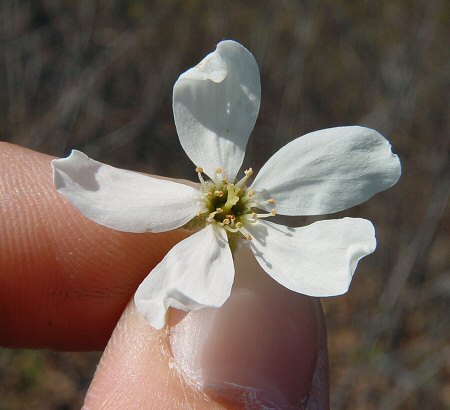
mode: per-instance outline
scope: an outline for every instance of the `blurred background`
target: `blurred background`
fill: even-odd
[[[262,98],[260,115],[248,146],[247,163],[257,169],[281,146],[304,133],[333,126],[358,124],[377,129],[390,140],[403,165],[403,177],[393,189],[377,195],[369,202],[332,217],[359,216],[372,220],[377,229],[378,246],[376,253],[361,262],[348,295],[322,300],[328,327],[332,409],[450,409],[450,363],[449,330],[450,261],[449,168],[450,4],[444,0],[366,0],[354,2],[339,0],[318,1],[287,0],[211,1],[197,0],[2,0],[0,4],[0,131],[1,139],[56,156],[63,156],[76,147],[95,159],[120,167],[168,176],[194,179],[193,166],[179,145],[171,110],[171,90],[178,76],[215,48],[216,43],[229,37],[243,43],[255,56],[261,70]],[[0,354],[0,409],[79,409],[100,354],[1,349]]]

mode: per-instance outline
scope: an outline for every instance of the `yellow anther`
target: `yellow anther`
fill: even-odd
[[[253,239],[251,235],[250,234],[246,234],[245,237],[247,240],[252,240]]]
[[[230,219],[227,218],[223,220],[223,224],[225,225],[229,225],[230,223]]]
[[[276,202],[277,201],[273,198],[269,198],[268,200],[262,201],[257,204],[257,206],[260,205],[265,204],[269,204],[274,205]]]
[[[216,212],[218,213],[222,213],[223,211],[223,209],[221,208],[216,208]]]
[[[224,170],[220,167],[218,167],[215,172],[217,174],[221,174],[223,171]]]
[[[226,216],[230,221],[234,221],[236,217],[234,217],[236,216],[231,214]]]
[[[257,213],[255,212],[254,211],[251,215],[251,216],[253,219],[257,219]]]
[[[254,196],[255,192],[253,189],[250,189],[247,194],[249,196],[247,197],[251,197]]]
[[[271,215],[274,216],[276,215],[276,210],[274,209],[271,210]]]
[[[237,222],[236,225],[235,225],[237,229],[239,229],[243,227],[244,226],[243,223],[239,222]]]
[[[198,166],[197,165],[196,169],[195,169],[198,175],[198,177],[203,189],[206,189],[206,185],[204,180],[202,176],[202,174],[204,171],[202,167]]]
[[[244,174],[248,177],[252,175],[253,174],[253,170],[254,169],[250,168],[249,169],[244,171]]]
[[[224,185],[228,184],[228,181],[225,177],[223,180],[222,178],[222,182]]]
[[[218,197],[222,197],[224,195],[223,191],[216,191],[218,190],[214,191],[214,196]]]

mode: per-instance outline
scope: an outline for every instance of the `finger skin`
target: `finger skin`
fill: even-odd
[[[158,234],[137,234],[118,232],[98,225],[85,218],[53,188],[50,162],[52,157],[0,141],[0,345],[7,347],[51,348],[61,350],[91,350],[104,348],[119,317],[139,284],[175,243],[187,235],[181,231]]]
[[[112,409],[223,409],[241,409],[249,398],[244,398],[241,385],[235,389],[230,385],[225,389],[215,390],[192,381],[174,357],[169,337],[171,330],[154,330],[138,312],[133,302],[130,302],[117,325],[99,364],[85,399],[83,410]],[[299,363],[316,363],[312,368],[302,366],[296,372],[303,376],[289,382],[292,384],[298,381],[297,388],[301,394],[306,394],[308,404],[317,409],[329,409],[328,386],[328,368],[317,359],[318,350],[323,362],[327,356],[326,347],[316,343],[315,332],[318,325],[321,337],[325,337],[322,318],[318,317],[316,322],[302,334],[299,350],[291,359]],[[272,334],[273,342],[280,345],[276,349],[283,359],[283,346],[286,342],[281,335]],[[289,375],[289,371],[278,375],[280,384]],[[234,372],[244,374],[248,369],[244,365]],[[216,357],[216,361],[224,360],[230,351],[226,348],[223,357]],[[261,408],[249,401],[246,408]],[[249,346],[244,338],[245,349],[251,349],[255,346]],[[236,329],[229,328],[224,331],[230,332]],[[186,349],[190,342],[186,338]],[[273,357],[268,360],[274,361],[277,357]]]
[[[99,364],[85,400],[83,410],[114,409],[217,409],[223,408],[213,401],[179,371],[172,355],[166,331],[153,329],[137,311],[133,302],[130,302],[119,322],[111,338]]]
[[[158,331],[152,328],[138,312],[133,302],[128,305],[116,328],[100,362],[86,397],[84,409],[186,409],[191,408],[214,409],[221,405],[228,409],[259,409],[264,404],[264,408],[299,409],[310,403],[314,409],[329,409],[325,330],[320,305],[317,299],[291,292],[275,282],[261,269],[251,254],[252,258],[237,258],[235,283],[230,297],[221,308],[207,308],[187,313],[170,309],[168,328]]]

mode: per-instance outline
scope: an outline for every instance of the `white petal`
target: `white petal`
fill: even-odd
[[[173,107],[175,122],[181,144],[192,161],[203,169],[211,178],[218,167],[222,167],[228,179],[233,181],[242,164],[248,138],[254,126],[259,111],[261,90],[258,66],[252,54],[241,45],[233,41],[227,40],[219,43],[215,51],[208,55],[196,66],[181,75],[175,84],[173,92]]]
[[[119,169],[93,160],[80,151],[73,150],[69,157],[52,161],[54,183],[57,190],[73,205],[78,208],[83,215],[95,222],[107,227],[126,232],[159,232],[178,228],[192,219],[198,211],[198,205],[199,191],[192,187],[165,180],[161,180],[133,172]]]
[[[234,265],[225,230],[210,225],[177,244],[153,270],[138,288],[134,300],[139,311],[155,329],[164,327],[166,314],[169,306],[186,311],[197,310],[204,307],[220,307],[226,300],[230,294],[234,276]]]
[[[308,226],[299,228],[292,228],[264,221],[259,221],[253,225],[245,225],[253,237],[249,243],[261,267],[275,280],[289,289],[300,293],[312,296],[330,296],[342,294],[347,291],[359,260],[374,251],[376,247],[376,240],[373,226],[369,220],[355,218],[343,218],[345,219],[319,221]]]
[[[310,133],[294,140],[275,153],[263,167],[255,179],[252,187],[264,199],[273,198],[277,201],[275,206],[277,213],[285,215],[316,215],[337,212],[364,202],[375,194],[392,186],[399,180],[401,169],[398,157],[392,153],[390,144],[381,134],[371,129],[356,126],[325,129]],[[264,210],[272,206],[262,206]]]

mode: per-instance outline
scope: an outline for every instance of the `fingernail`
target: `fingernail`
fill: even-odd
[[[184,315],[172,310],[171,319],[170,343],[174,358],[179,369],[215,401],[236,408],[265,408],[300,409],[305,407],[310,393],[318,349],[318,328],[317,300],[288,290],[275,282],[259,267],[252,254],[244,248],[237,253],[235,258],[236,276],[232,294],[226,303],[219,309],[207,308]]]

